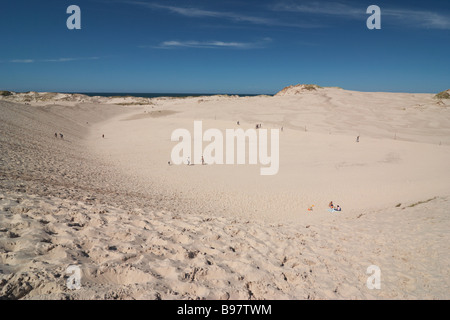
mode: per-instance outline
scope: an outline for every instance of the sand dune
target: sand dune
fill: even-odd
[[[328,88],[309,90],[293,87],[276,96],[240,97],[228,96],[192,97],[180,99],[90,98],[66,95],[33,93],[33,100],[17,95],[3,97],[0,105],[0,298],[12,299],[449,299],[449,215],[450,109],[448,100],[436,100],[433,94],[367,93]],[[276,176],[259,176],[259,165],[167,165],[174,142],[170,141],[171,132],[178,128],[192,129],[194,120],[202,120],[204,128],[237,128],[252,128],[259,122],[266,128],[283,128],[280,138],[280,170]],[[82,269],[81,290],[71,290],[66,286],[68,265],[77,265]],[[381,289],[368,290],[366,269],[372,265],[380,266]],[[343,207],[343,211],[330,213],[326,208],[330,199]],[[314,211],[306,210],[314,203]]]

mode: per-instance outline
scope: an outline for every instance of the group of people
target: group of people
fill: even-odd
[[[191,165],[191,162],[190,157],[187,157],[186,162],[184,162],[188,165]],[[205,161],[203,156],[201,157],[202,165],[206,165],[207,163]],[[171,161],[168,161],[168,164],[169,166],[172,165]]]
[[[60,138],[63,139],[63,134],[61,133],[59,133]],[[55,138],[58,138],[58,133],[53,134],[55,135]],[[104,134],[102,134],[102,138],[104,138]]]
[[[341,207],[338,205],[335,206],[333,203],[333,202],[332,200],[329,204],[329,208],[335,211],[341,211]]]
[[[338,205],[335,206],[333,203],[333,202],[332,200],[329,204],[329,209],[331,212],[336,211],[340,211],[342,210],[340,206]],[[310,205],[312,206],[308,207],[308,211],[313,211],[314,205]]]
[[[60,138],[63,139],[63,134],[61,133],[59,133]],[[58,133],[53,134],[55,135],[55,138],[58,138]],[[105,137],[103,133],[102,136],[103,139]]]
[[[256,124],[255,128],[258,129],[262,127],[262,126],[261,122],[260,124]],[[240,125],[240,121],[237,121],[237,125]],[[282,125],[281,130],[283,133],[283,129],[284,129]]]

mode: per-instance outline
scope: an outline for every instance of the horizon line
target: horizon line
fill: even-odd
[[[133,95],[137,98],[139,94],[152,95],[158,95],[159,97],[170,96],[182,96],[186,97],[191,96],[202,96],[227,95],[250,96],[266,95],[271,96],[275,95],[284,89],[291,86],[302,85],[300,84],[296,84],[292,85],[288,85],[278,90],[273,93],[247,93],[225,92],[215,92],[211,93],[205,92],[155,92],[129,91],[65,91],[61,91],[45,90],[41,91],[31,90],[24,91],[4,90],[0,90],[1,91],[7,91],[17,93],[28,93],[32,92],[41,93],[50,93],[73,94],[81,94],[88,95],[99,94],[100,96],[109,97],[105,94],[111,94],[114,96],[120,96]],[[337,86],[318,86],[321,88],[336,88],[347,91],[351,91],[373,93],[397,93],[420,94],[437,94],[443,90],[441,90],[430,92],[404,91],[400,91],[366,90],[361,90],[349,89]],[[444,92],[449,89],[443,89]]]

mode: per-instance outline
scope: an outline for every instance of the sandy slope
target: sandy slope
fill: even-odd
[[[31,101],[31,106],[0,101],[0,297],[5,298],[44,299],[143,299],[330,299],[424,298],[449,299],[449,207],[450,114],[446,105],[438,105],[431,95],[411,94],[361,93],[328,88],[313,92],[273,97],[209,97],[178,99],[153,98],[148,105],[124,106],[77,101],[49,102]],[[256,123],[263,123],[263,128],[285,128],[280,137],[280,172],[272,177],[259,176],[260,165],[227,166],[221,165],[167,166],[171,148],[170,134],[176,127],[192,130],[193,120],[202,120],[205,128],[235,128],[238,119],[242,128],[253,128]],[[72,291],[65,286],[68,265],[79,265],[82,270],[82,289]],[[366,268],[375,264],[381,268],[381,290],[368,290]],[[345,209],[340,213],[330,213],[325,208],[331,199]],[[64,132],[64,140],[53,136],[55,132]],[[315,205],[313,213],[305,210],[311,204]]]
[[[411,202],[447,194],[449,189],[450,133],[448,108],[439,106],[429,93],[420,95],[351,92],[339,89],[323,89],[317,92],[307,92],[299,96],[235,98],[221,98],[213,97],[160,100],[131,117],[119,116],[95,128],[90,143],[95,152],[105,155],[126,172],[147,181],[159,181],[159,188],[178,189],[188,199],[193,199],[207,211],[254,217],[271,221],[305,221],[307,209],[313,203],[317,209],[314,220],[322,214],[327,219],[326,208],[331,199],[345,208],[346,214],[354,216],[364,209],[379,209],[402,202]],[[280,169],[276,176],[261,176],[259,172],[261,165],[167,166],[172,148],[177,144],[170,141],[171,133],[178,128],[184,128],[193,133],[193,120],[203,120],[203,129],[217,128],[224,132],[228,128],[254,128],[256,123],[263,123],[263,128],[283,128],[280,138]],[[169,116],[155,118],[150,115],[160,112],[176,112]],[[361,143],[354,143],[359,134]],[[108,139],[100,139],[103,132]]]

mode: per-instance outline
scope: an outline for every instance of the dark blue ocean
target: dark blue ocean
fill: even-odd
[[[106,92],[77,92],[76,93],[83,94],[89,96],[100,96],[104,97],[119,96],[124,96],[143,97],[147,98],[164,97],[194,97],[203,96],[224,95],[222,94],[214,94],[208,93],[210,94],[190,93],[126,93]],[[230,95],[236,95],[241,97],[248,96],[256,96],[260,94],[227,94]],[[74,93],[76,92],[66,92],[67,93]]]

